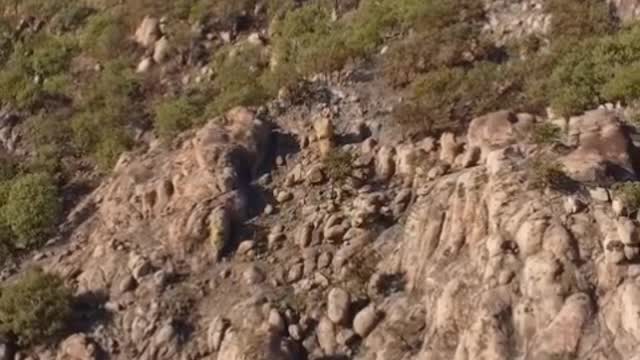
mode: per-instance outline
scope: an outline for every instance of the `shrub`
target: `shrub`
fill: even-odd
[[[636,62],[616,69],[615,74],[602,88],[602,93],[603,97],[610,101],[621,101],[628,104],[637,99],[640,98],[640,62]]]
[[[629,211],[633,212],[640,209],[640,182],[625,182],[623,183],[618,183],[613,186],[613,190],[614,196],[618,198],[622,201]]]
[[[8,336],[15,336],[19,344],[25,346],[53,340],[64,330],[71,313],[71,291],[65,287],[62,279],[56,275],[45,273],[39,269],[30,269],[15,284],[3,286],[0,290],[0,332]]]
[[[488,112],[515,105],[519,102],[518,91],[512,91],[507,81],[502,79],[503,70],[499,65],[482,62],[467,71],[459,67],[450,68],[444,67],[425,74],[416,79],[410,88],[413,92],[408,102],[394,110],[394,121],[411,135],[434,135],[445,130],[451,130],[455,131],[464,128],[471,119]]]
[[[604,0],[546,0],[545,5],[547,13],[551,14],[551,30],[549,37],[555,41],[565,41],[567,38],[572,39],[581,39],[606,34],[612,32],[616,27],[615,19],[610,10],[609,3]]]
[[[155,127],[159,136],[166,139],[171,137],[183,131],[188,129],[194,124],[198,122],[204,111],[204,104],[196,98],[187,96],[183,96],[178,98],[173,99],[160,103],[155,106]]]
[[[100,170],[107,172],[111,170],[115,165],[121,154],[128,150],[132,147],[132,142],[129,136],[120,129],[113,129],[102,137],[98,143],[95,150],[94,155],[97,164]]]
[[[60,10],[52,20],[50,27],[55,32],[67,32],[76,30],[85,24],[88,18],[95,13],[95,9],[84,5],[73,2]]]
[[[343,36],[344,30],[343,25],[331,21],[331,12],[329,8],[320,2],[316,2],[289,12],[282,21],[278,22],[275,30],[274,47],[278,61],[283,64],[289,64],[304,74],[312,74],[320,72],[327,72],[340,69],[351,55]]]
[[[48,37],[36,42],[32,46],[34,50],[30,57],[31,69],[35,74],[46,78],[67,71],[69,65],[75,49],[75,44],[71,41],[64,38],[56,37]]]
[[[484,17],[484,10],[479,2],[471,0],[429,1],[410,1],[400,7],[400,18],[402,22],[414,25],[416,31],[414,35],[392,47],[389,51],[389,55],[385,58],[384,69],[385,78],[392,86],[403,86],[409,83],[417,74],[435,70],[441,67],[466,66],[485,57],[485,46],[480,46],[481,21]]]
[[[539,189],[549,188],[555,190],[569,190],[573,184],[570,178],[565,173],[562,164],[550,158],[544,157],[535,157],[529,165],[528,173],[529,181],[532,186]]]
[[[553,144],[559,142],[561,138],[561,129],[557,126],[547,122],[536,124],[533,130],[532,137],[532,141],[537,144]]]
[[[335,150],[330,151],[323,160],[324,166],[326,172],[328,177],[334,181],[339,182],[346,180],[351,175],[352,171],[353,156],[350,152],[337,149],[333,149]]]
[[[90,17],[82,38],[81,44],[83,49],[87,50],[90,54],[99,59],[111,59],[125,56],[128,51],[133,47],[129,37],[128,28],[121,17],[112,14],[108,12],[103,12]]]
[[[246,46],[236,49],[232,52],[228,51],[222,51],[215,60],[215,69],[217,69],[217,75],[213,82],[213,86],[216,93],[214,101],[207,106],[206,114],[209,116],[215,116],[221,114],[235,106],[246,106],[259,105],[275,95],[262,85],[260,78],[266,70],[267,63],[261,48],[247,44]]]
[[[62,209],[57,187],[53,180],[48,174],[42,173],[23,175],[13,182],[6,204],[3,209],[3,215],[16,237],[16,241],[19,247],[27,248],[35,245],[54,232],[61,213]]]

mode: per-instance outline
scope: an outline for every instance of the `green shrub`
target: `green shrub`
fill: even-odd
[[[540,189],[549,188],[555,190],[562,190],[569,189],[572,184],[571,179],[567,176],[562,165],[551,158],[545,157],[535,157],[529,165],[528,174],[530,186]]]
[[[64,330],[71,315],[71,306],[72,292],[65,287],[62,279],[56,275],[45,273],[39,269],[30,269],[16,283],[0,287],[0,333],[17,338],[19,344],[25,346],[54,340]]]
[[[471,63],[485,57],[488,50],[479,40],[484,12],[481,3],[473,0],[417,1],[411,0],[400,9],[402,22],[415,25],[416,30],[415,34],[391,47],[384,63],[384,76],[392,86],[403,86],[407,84],[418,74],[438,69],[442,67],[467,66]]]
[[[33,44],[34,51],[30,57],[31,63],[31,68],[34,74],[44,77],[56,75],[66,71],[75,52],[75,44],[70,40],[58,37],[48,37]]]
[[[353,155],[349,152],[338,149],[334,149],[329,152],[323,160],[325,170],[328,177],[334,181],[339,182],[346,180],[352,173]]]
[[[610,101],[621,101],[624,103],[629,103],[640,98],[640,62],[635,62],[629,65],[623,66],[616,69],[614,76],[606,83],[604,85],[602,89],[602,96]]]
[[[96,10],[88,6],[77,3],[74,1],[59,11],[53,19],[52,19],[50,27],[55,32],[62,33],[76,30],[84,25],[89,17],[94,14]]]
[[[532,137],[532,141],[537,144],[553,144],[559,142],[561,138],[561,129],[557,126],[553,124],[548,122],[544,122],[536,125],[533,130]]]
[[[97,145],[94,154],[98,168],[104,172],[109,172],[115,165],[121,154],[132,148],[132,142],[129,136],[121,130],[116,129],[102,136]]]
[[[204,104],[196,98],[190,98],[188,95],[162,102],[155,106],[155,127],[157,132],[160,137],[167,139],[189,128],[198,122],[204,111]]]
[[[48,236],[53,234],[61,214],[62,209],[57,187],[50,175],[42,173],[24,175],[13,182],[7,202],[3,209],[3,215],[16,237],[16,241],[19,247],[27,248],[38,244]]]
[[[470,120],[477,116],[493,111],[514,106],[518,103],[518,93],[510,93],[510,86],[505,86],[503,76],[504,70],[498,65],[487,63],[479,63],[467,71],[459,67],[449,68],[445,67],[426,73],[415,80],[411,87],[412,93],[409,101],[394,111],[394,121],[411,135],[423,135],[430,134],[434,135],[445,130],[459,130],[464,128]]]
[[[607,34],[612,32],[616,27],[616,23],[608,2],[605,0],[546,0],[545,4],[546,12],[551,14],[551,31],[549,36],[552,41],[566,41],[566,39],[584,39],[589,37]]]
[[[274,45],[275,56],[281,64],[289,64],[302,73],[306,75],[323,72],[328,72],[340,69],[353,54],[347,46],[344,34],[345,30],[343,24],[332,22],[330,8],[319,1],[286,13],[284,20],[278,22],[275,30]]]
[[[102,12],[89,18],[88,22],[81,40],[82,48],[86,50],[92,55],[99,59],[111,59],[124,57],[132,48],[132,44],[129,35],[127,26],[124,22],[122,17],[116,16],[108,12]]]
[[[613,186],[613,192],[614,196],[622,201],[627,209],[631,212],[636,211],[640,209],[640,182],[634,182],[630,182],[618,183]]]
[[[264,87],[260,79],[267,70],[267,63],[261,48],[247,44],[246,46],[236,49],[232,52],[228,51],[222,51],[215,60],[215,67],[217,74],[213,82],[213,86],[215,90],[216,94],[213,101],[207,107],[206,116],[215,116],[221,114],[235,106],[249,106],[258,105],[263,103],[275,95],[274,93],[270,93],[268,88]]]

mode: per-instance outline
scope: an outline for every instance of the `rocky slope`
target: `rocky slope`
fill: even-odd
[[[9,283],[34,264],[61,275],[74,291],[80,303],[72,332],[60,343],[20,350],[8,340],[0,345],[0,359],[151,359],[272,360],[319,359],[405,360],[550,359],[637,360],[640,349],[640,233],[637,212],[610,187],[613,183],[637,179],[639,155],[623,110],[603,107],[567,121],[504,110],[475,118],[464,133],[445,132],[437,138],[407,139],[391,121],[391,110],[401,99],[380,81],[375,65],[342,72],[337,80],[318,75],[300,95],[281,93],[278,99],[258,108],[238,107],[198,128],[184,133],[170,143],[151,142],[150,148],[122,155],[112,174],[68,213],[58,235],[43,249],[3,270],[2,279]],[[496,34],[517,33],[522,25],[543,28],[546,20],[534,3],[495,4]],[[567,173],[561,184],[538,184],[538,161],[559,162]],[[536,130],[550,122],[562,126],[562,137],[551,145],[535,141]],[[614,1],[625,18],[635,16],[635,4]],[[503,19],[517,17],[522,8],[532,20],[511,22]]]

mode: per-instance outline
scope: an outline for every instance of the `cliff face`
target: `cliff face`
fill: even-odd
[[[615,164],[635,174],[631,160],[636,153],[615,112],[599,110],[569,124],[573,142],[558,150],[530,143],[531,133],[541,121],[532,115],[498,112],[474,120],[464,137],[446,133],[441,138],[399,143],[375,131],[381,118],[363,115],[363,123],[352,130],[342,120],[370,112],[373,102],[361,100],[357,88],[331,88],[324,112],[297,105],[275,117],[238,109],[180,140],[174,149],[159,148],[123,158],[112,175],[71,214],[66,225],[69,234],[37,258],[52,271],[63,274],[84,297],[93,293],[110,319],[85,333],[86,341],[114,359],[297,359],[333,356],[360,359],[539,359],[571,357],[595,359],[630,359],[637,351],[639,336],[637,264],[640,249],[636,220],[610,201],[608,190],[572,183],[571,187],[556,190],[533,185],[532,159],[551,154],[569,165],[580,155],[581,170]],[[347,182],[336,182],[323,151],[352,153],[351,174]]]
[[[611,184],[638,180],[638,153],[631,136],[636,132],[624,109],[608,106],[566,119],[504,110],[477,117],[458,132],[439,131],[437,136],[411,136],[395,123],[394,111],[405,99],[381,80],[380,66],[374,58],[331,74],[315,75],[294,91],[284,87],[276,99],[258,107],[238,107],[170,139],[146,141],[148,147],[122,154],[113,171],[67,212],[57,234],[47,246],[3,269],[1,279],[9,284],[34,264],[61,276],[74,293],[74,317],[61,341],[20,349],[12,338],[0,338],[0,359],[57,359],[61,360],[128,359],[294,360],[303,359],[413,360],[548,359],[640,360],[640,226],[637,207]],[[498,43],[549,30],[550,18],[540,1],[491,1],[484,30]],[[635,18],[637,5],[632,1],[612,1],[622,20]],[[269,48],[260,37],[248,40]],[[144,42],[145,25],[136,34]]]

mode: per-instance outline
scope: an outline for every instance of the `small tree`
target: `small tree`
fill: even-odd
[[[24,175],[13,183],[6,204],[3,209],[6,221],[15,235],[19,247],[29,247],[38,243],[47,236],[52,235],[62,210],[57,187],[53,180],[48,174],[42,173]]]
[[[0,332],[6,336],[15,336],[20,345],[29,345],[49,341],[60,333],[65,327],[71,313],[71,291],[64,286],[63,281],[59,276],[46,273],[39,269],[31,269],[20,279],[14,284],[2,287],[0,291]]]

